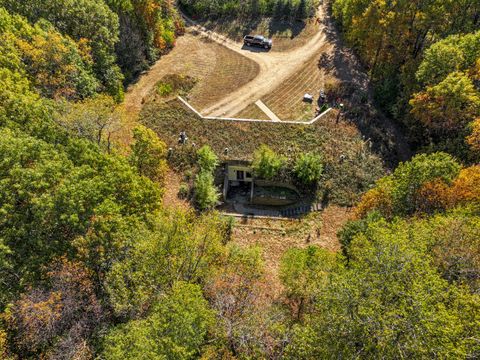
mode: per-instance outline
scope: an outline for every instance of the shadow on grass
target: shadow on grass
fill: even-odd
[[[271,38],[277,36],[282,37],[285,32],[289,34],[288,38],[293,39],[300,35],[306,27],[306,22],[297,20],[288,20],[273,18],[267,18],[263,17],[243,19],[228,17],[230,18],[221,18],[213,20],[205,19],[201,19],[197,20],[205,27],[210,30],[219,30],[229,37],[237,41],[242,40],[245,35],[253,34],[254,35],[258,34]]]
[[[254,46],[248,46],[244,44],[241,49],[247,51],[258,53],[265,53],[270,51],[272,49],[267,48],[267,49],[262,47]]]

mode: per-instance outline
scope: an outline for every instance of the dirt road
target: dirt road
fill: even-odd
[[[215,104],[204,109],[200,109],[203,115],[216,116],[233,116],[238,113],[250,104],[255,102],[272,91],[293,74],[301,69],[303,65],[313,57],[319,54],[326,44],[326,36],[323,25],[319,25],[318,31],[304,46],[285,52],[268,52],[261,49],[246,47],[241,43],[235,42],[222,35],[212,32],[195,23],[189,19],[186,20],[190,23],[190,29],[199,33],[258,63],[260,67],[260,71],[256,78],[244,86],[229,94],[224,98]],[[324,9],[320,7],[318,16],[322,18]]]
[[[127,90],[125,102],[127,110],[136,114],[141,109],[143,101],[160,79],[168,73],[186,71],[190,74],[193,68],[206,69],[198,76],[208,76],[209,60],[215,57],[215,49],[209,49],[206,44],[200,44],[200,38],[206,38],[258,64],[259,70],[254,79],[225,94],[223,98],[207,107],[198,108],[203,115],[220,116],[234,116],[250,104],[255,102],[275,89],[313,57],[317,55],[325,44],[326,36],[323,31],[323,26],[319,25],[318,31],[305,45],[286,52],[267,52],[262,49],[244,47],[242,43],[235,42],[217,33],[212,32],[188,19],[187,35],[178,39],[175,47],[169,54],[164,56],[132,85]],[[203,62],[206,66],[197,66]],[[216,82],[222,82],[221,78]]]

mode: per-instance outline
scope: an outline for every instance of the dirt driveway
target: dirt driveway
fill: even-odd
[[[293,74],[301,69],[304,64],[319,54],[326,43],[326,37],[323,25],[318,25],[318,32],[304,45],[285,52],[265,51],[261,49],[244,47],[242,43],[236,42],[222,35],[208,30],[188,19],[189,24],[186,35],[178,39],[176,46],[171,53],[163,57],[147,72],[139,78],[138,82],[130,86],[126,94],[125,104],[127,109],[132,112],[137,112],[141,109],[144,99],[151,91],[159,80],[169,72],[180,71],[190,72],[199,63],[206,62],[216,55],[205,44],[203,49],[199,44],[198,38],[206,38],[257,64],[258,71],[253,80],[248,73],[248,82],[244,83],[228,92],[224,92],[222,98],[212,104],[198,109],[203,115],[220,116],[234,116],[250,104],[254,103],[262,97],[270,93]],[[321,18],[323,10],[321,7],[319,15]],[[218,84],[223,79],[217,79]]]
[[[246,47],[241,43],[235,42],[222,35],[210,31],[190,20],[191,29],[223,45],[243,56],[255,61],[260,67],[260,71],[256,78],[244,86],[231,93],[226,95],[223,99],[213,105],[203,109],[200,109],[203,115],[232,117],[250,104],[255,102],[275,89],[279,86],[294,73],[301,70],[304,64],[308,62],[311,58],[317,56],[325,49],[326,41],[326,36],[323,25],[318,25],[318,30],[314,36],[303,46],[284,52],[265,51],[262,49]],[[320,6],[318,17],[323,18],[324,9]]]

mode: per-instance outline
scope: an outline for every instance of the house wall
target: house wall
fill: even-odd
[[[244,182],[252,182],[252,177],[247,177],[247,173],[251,173],[249,174],[252,175],[252,168],[247,166],[235,165],[229,165],[228,168],[228,179],[231,181],[238,181],[237,178],[237,171],[244,171],[245,175]]]

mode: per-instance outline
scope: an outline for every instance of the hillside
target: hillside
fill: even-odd
[[[234,0],[0,0],[0,359],[90,360],[285,359],[480,359],[480,65],[480,5],[479,1]]]

